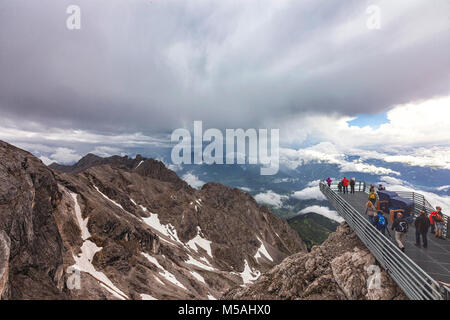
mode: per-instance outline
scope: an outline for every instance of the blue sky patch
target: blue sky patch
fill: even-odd
[[[358,115],[356,119],[350,121],[347,123],[351,126],[356,126],[362,128],[366,126],[369,126],[374,129],[378,129],[382,124],[389,123],[389,121],[387,117],[387,112],[385,112],[380,114],[374,115]]]

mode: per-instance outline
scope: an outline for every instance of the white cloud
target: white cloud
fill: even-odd
[[[190,186],[196,189],[198,189],[202,187],[205,183],[205,182],[200,180],[198,177],[191,173],[187,173],[182,176],[182,179],[187,182]]]
[[[101,157],[109,157],[115,155],[119,155],[123,154],[123,150],[119,148],[107,146],[97,146],[96,148],[89,153],[91,153],[97,155]]]
[[[341,223],[345,221],[336,211],[332,210],[331,210],[327,207],[320,206],[314,205],[316,206],[311,206],[304,209],[299,212],[299,214],[304,214],[312,212],[318,214],[335,221],[339,223]]]
[[[306,163],[315,161],[323,163],[335,164],[339,166],[341,172],[359,172],[377,175],[400,175],[400,173],[388,168],[380,167],[365,163],[361,160],[356,160],[350,161],[346,160],[346,155],[343,150],[341,151],[337,146],[330,142],[323,142],[311,147],[297,150],[285,148],[280,148],[280,163],[291,169],[294,169]]]
[[[444,191],[450,189],[450,185],[446,185],[446,186],[437,187],[436,189],[439,191]]]
[[[270,190],[264,193],[260,193],[258,194],[254,197],[257,202],[265,204],[270,205],[276,208],[281,208],[282,206],[283,200],[287,199],[288,197],[287,196],[278,194]]]
[[[169,137],[165,135],[157,138],[148,136],[141,133],[109,134],[105,134],[95,133],[84,130],[63,129],[59,128],[30,125],[30,129],[19,129],[13,126],[8,126],[0,123],[0,139],[16,144],[27,145],[41,145],[44,143],[73,143],[94,145],[97,144],[103,145],[107,144],[112,145],[121,145],[129,147],[136,146],[169,146],[170,142]]]
[[[308,187],[318,187],[320,184],[321,180],[315,180],[313,181],[312,181],[308,183]]]
[[[55,162],[51,159],[47,157],[43,156],[39,157],[39,158],[44,164],[48,166],[49,165]]]
[[[76,154],[75,150],[73,150],[68,148],[64,148],[60,147],[62,148],[57,148],[55,152],[49,157],[43,156],[40,157],[40,159],[44,164],[48,165],[54,162],[61,164],[72,164],[76,162],[81,159],[80,155]]]
[[[362,161],[369,159],[378,159],[388,162],[397,162],[413,166],[432,167],[450,169],[450,131],[448,123],[450,116],[450,96],[444,97],[394,106],[387,114],[388,122],[376,129],[366,126],[362,128],[348,125],[348,121],[355,118],[333,115],[307,115],[299,119],[292,119],[280,125],[284,128],[281,132],[284,143],[295,144],[303,143],[309,139],[324,141],[311,147],[298,150],[282,149],[284,163],[293,167],[298,166],[301,159],[306,162],[317,161],[340,164],[343,171],[358,171],[379,174],[397,174],[385,170],[356,161],[350,162],[345,161],[345,155],[359,155]]]
[[[402,185],[406,184],[406,181],[392,177],[388,176],[384,176],[380,178],[382,183],[380,184],[383,184],[383,182],[388,183],[390,185]]]
[[[316,187],[309,187],[304,189],[300,191],[294,192],[291,197],[301,200],[309,200],[311,199],[323,201],[327,200],[320,190],[319,186],[314,186]]]
[[[182,170],[182,165],[180,164],[166,164],[167,168],[173,171],[177,172]]]

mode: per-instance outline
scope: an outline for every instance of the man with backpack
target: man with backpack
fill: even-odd
[[[427,236],[428,230],[430,226],[430,222],[424,210],[421,210],[420,213],[419,217],[417,217],[415,221],[416,235],[416,241],[415,245],[419,247],[420,247],[420,238],[422,235],[423,247],[423,248],[427,248]]]
[[[397,242],[401,251],[405,253],[404,238],[405,235],[408,231],[408,224],[406,220],[401,212],[397,212],[397,217],[394,222],[391,229],[395,231],[395,239]]]
[[[371,191],[368,198],[370,202],[371,201],[372,202],[375,207],[378,200],[378,195],[375,191]]]
[[[377,215],[373,218],[373,224],[379,232],[380,231],[384,236],[388,226],[388,222],[384,215],[382,211],[378,211]]]
[[[349,182],[350,182],[345,176],[342,181],[343,188],[343,192],[344,194],[347,193],[348,195],[348,190]]]

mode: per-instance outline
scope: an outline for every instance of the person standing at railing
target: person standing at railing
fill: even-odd
[[[329,187],[331,187],[332,181],[332,180],[329,176],[326,180],[327,183]]]
[[[430,222],[424,210],[421,210],[420,213],[419,217],[417,217],[415,221],[416,237],[416,241],[415,245],[419,247],[420,247],[420,237],[422,237],[423,247],[423,248],[427,248],[427,234],[430,226]]]
[[[341,180],[338,184],[338,192],[341,193],[343,189],[342,181]]]
[[[350,185],[351,189],[350,193],[353,194],[355,194],[355,189],[356,179],[354,178],[353,177],[350,181]]]
[[[401,212],[397,212],[397,217],[394,222],[391,229],[395,231],[395,239],[399,247],[402,252],[405,252],[404,237],[405,235],[408,231],[408,224],[406,220]]]
[[[348,195],[348,190],[349,182],[350,182],[345,176],[342,181],[343,189],[343,193],[345,194],[347,193]]]
[[[446,239],[443,237],[444,221],[444,220],[442,212],[442,208],[439,206],[437,206],[436,209],[438,211],[432,212],[435,213],[432,218],[434,222],[435,228],[435,233],[436,237],[442,239]]]

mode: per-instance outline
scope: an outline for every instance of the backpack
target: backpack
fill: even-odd
[[[438,214],[438,212],[436,211],[432,211],[429,216],[430,224],[433,225],[435,224],[435,218]]]
[[[408,230],[408,223],[405,221],[400,221],[396,229],[397,232],[406,233]]]
[[[383,215],[378,217],[377,229],[381,229],[385,227],[386,225],[386,221],[384,216]]]
[[[370,193],[369,198],[369,199],[374,200],[376,199],[376,195],[374,192]]]

